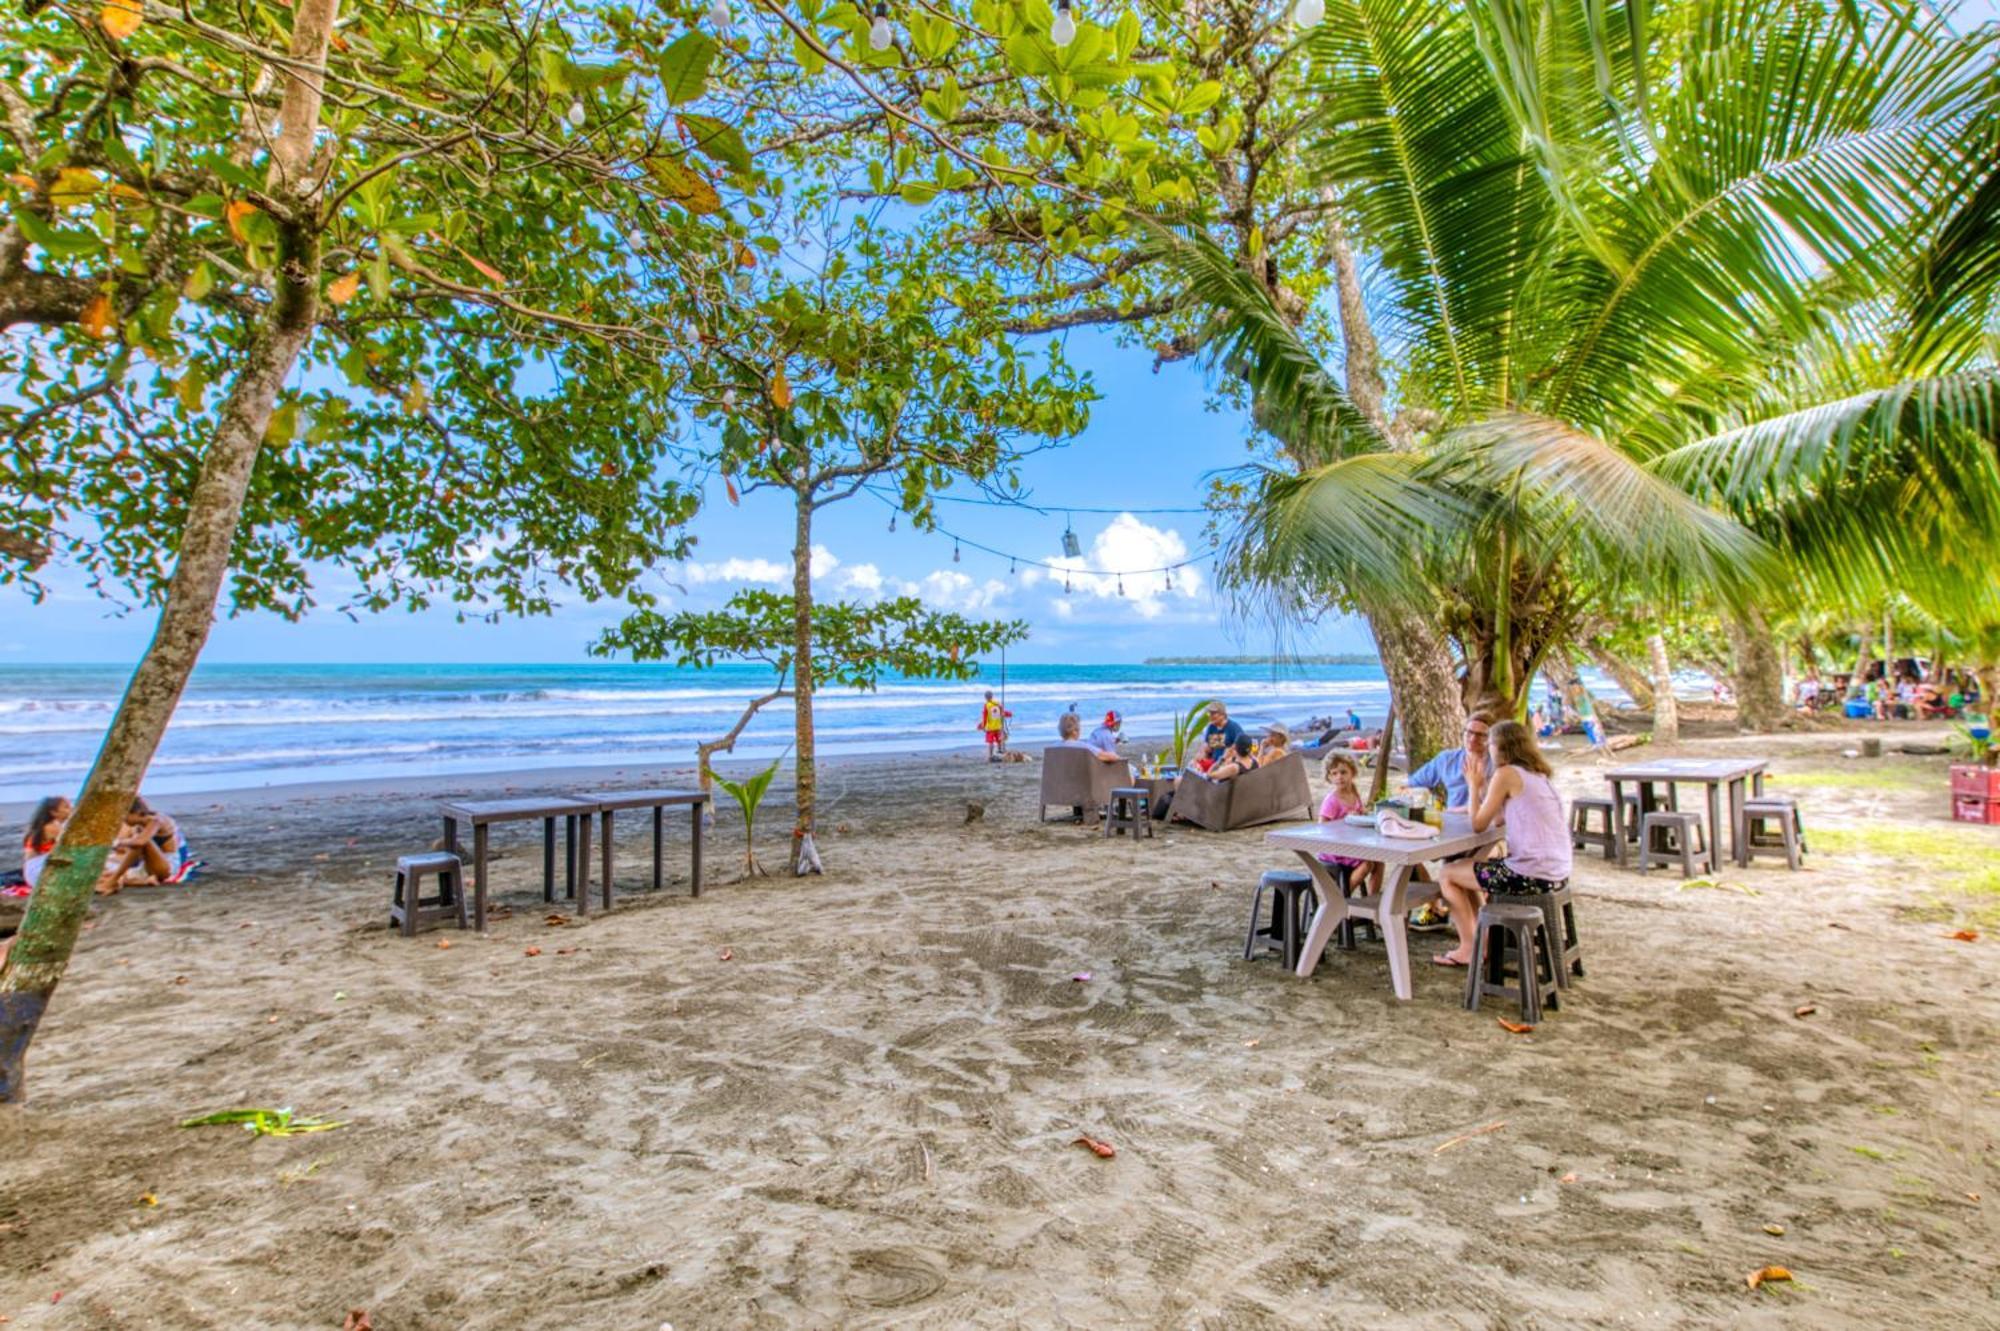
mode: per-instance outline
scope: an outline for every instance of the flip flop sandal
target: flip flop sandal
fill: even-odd
[[[1433,965],[1445,968],[1464,968],[1468,966],[1469,962],[1450,958],[1445,954],[1435,954],[1431,959]]]

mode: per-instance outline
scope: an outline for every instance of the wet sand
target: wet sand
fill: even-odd
[[[0,1113],[0,1310],[16,1327],[335,1327],[358,1307],[380,1328],[851,1326],[1916,1327],[2000,1325],[2000,976],[1992,938],[1949,940],[1974,908],[1922,865],[1817,853],[1799,874],[1767,859],[1703,888],[1578,858],[1588,980],[1530,1036],[1459,1007],[1460,978],[1422,963],[1445,944],[1419,935],[1415,1001],[1394,1000],[1380,946],[1332,954],[1309,982],[1240,956],[1257,871],[1287,863],[1253,830],[1218,836],[1180,828],[1137,844],[1034,818],[1038,767],[933,756],[830,763],[822,781],[824,879],[740,881],[741,820],[726,808],[709,846],[709,891],[687,897],[685,819],[669,819],[668,891],[647,892],[642,818],[621,823],[622,900],[614,913],[548,923],[532,829],[499,833],[498,918],[484,937],[446,929],[408,941],[384,928],[394,858],[436,837],[435,798],[689,779],[686,767],[283,789],[172,803],[212,867],[192,887],[137,890],[100,902],[32,1056],[27,1105]],[[1889,757],[1880,785],[1799,784],[1810,831],[1944,824],[1944,758]],[[1782,776],[1853,772],[1846,733],[1700,741],[1677,753],[1773,752]],[[339,1131],[281,1139],[175,1125],[189,1115],[257,1104],[345,1120]],[[765,811],[762,849],[781,862],[790,793],[780,785]],[[1561,776],[1568,794],[1601,790],[1597,759],[1571,758]],[[1775,1263],[1796,1277],[1751,1292],[1745,1273]],[[1113,1160],[1073,1144],[1081,1133],[1114,1143]]]

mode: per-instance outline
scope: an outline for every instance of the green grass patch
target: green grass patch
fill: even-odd
[[[2000,837],[1965,826],[1931,824],[1917,825],[1885,824],[1860,826],[1837,826],[1808,829],[1808,839],[1814,850],[1835,855],[1864,855],[1910,862],[1958,879],[1949,885],[1959,891],[1986,890],[1974,885],[1974,880],[2000,888]]]

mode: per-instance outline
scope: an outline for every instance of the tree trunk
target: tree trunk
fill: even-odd
[[[1655,632],[1646,639],[1652,674],[1651,705],[1653,717],[1653,738],[1658,744],[1675,744],[1679,738],[1677,701],[1674,693],[1670,660],[1663,636]]]
[[[1854,682],[1861,682],[1865,680],[1867,672],[1873,661],[1873,646],[1869,631],[1865,626],[1858,634],[1859,644],[1852,678]]]
[[[797,491],[794,561],[794,633],[793,690],[795,717],[796,810],[791,867],[795,876],[820,870],[813,834],[816,779],[814,743],[813,693],[815,684],[812,653],[811,526],[814,507],[809,491]]]
[[[1639,710],[1655,710],[1655,686],[1640,671],[1622,657],[1593,640],[1585,646],[1586,653],[1593,662],[1616,682]],[[1657,678],[1659,662],[1664,659],[1664,645],[1662,641],[1659,655],[1653,658],[1654,674]],[[1652,639],[1648,639],[1650,653]]]
[[[314,327],[321,264],[317,223],[302,205],[307,221],[280,221],[276,291],[225,400],[181,532],[175,568],[152,640],[130,681],[57,845],[45,864],[14,943],[0,974],[0,1103],[23,1097],[26,1051],[64,973],[110,851],[210,632],[253,468],[277,397]],[[286,197],[301,204],[310,180],[312,129],[320,120],[319,76],[290,74],[281,112],[287,131],[274,146],[273,177]],[[290,49],[296,67],[314,71],[324,66],[338,0],[298,0]]]
[[[1363,605],[1359,608],[1368,617],[1403,732],[1412,770],[1440,751],[1458,745],[1465,716],[1448,651],[1434,621],[1404,605]]]
[[[711,797],[704,805],[704,826],[713,826],[713,772],[711,764],[712,756],[718,752],[732,752],[734,744],[748,724],[764,706],[791,695],[781,687],[750,701],[729,732],[718,738],[697,743],[698,787]]]
[[[1788,718],[1775,640],[1762,614],[1753,607],[1741,615],[1731,614],[1724,617],[1732,645],[1733,665],[1732,671],[1740,728],[1767,732],[1776,728]]]

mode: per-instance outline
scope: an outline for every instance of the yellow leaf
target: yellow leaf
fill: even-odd
[[[49,198],[57,207],[69,207],[88,201],[101,187],[103,182],[91,170],[75,167],[65,167],[60,170],[49,190]]]
[[[1788,1269],[1780,1266],[1767,1266],[1746,1275],[1746,1285],[1752,1290],[1758,1289],[1763,1282],[1793,1281],[1794,1277]]]
[[[739,242],[735,245],[734,260],[738,267],[748,269],[755,268],[758,262],[754,253],[748,246]]]
[[[32,176],[19,172],[11,172],[6,177],[9,182],[22,189],[32,191],[38,189],[38,182]]]
[[[772,403],[781,410],[790,408],[793,401],[793,394],[782,369],[776,371],[770,386],[769,395]]]
[[[679,159],[661,156],[648,159],[646,165],[649,173],[668,197],[681,204],[691,213],[698,215],[713,214],[721,209],[721,199],[714,186],[697,170]]]
[[[99,22],[103,30],[116,41],[127,39],[139,30],[143,22],[143,11],[142,0],[107,0],[100,9]]]
[[[336,306],[343,305],[352,300],[357,293],[360,281],[360,270],[352,270],[332,280],[327,289],[327,297]]]
[[[257,214],[258,210],[255,205],[243,200],[236,200],[227,204],[224,215],[226,224],[232,235],[239,244],[248,244],[248,239],[243,229],[243,222],[247,217]]]
[[[734,505],[739,502],[740,494],[733,478],[725,476],[725,489],[730,503]]]
[[[110,296],[100,291],[85,307],[79,317],[79,324],[90,337],[101,339],[108,335],[115,323],[115,313]]]

